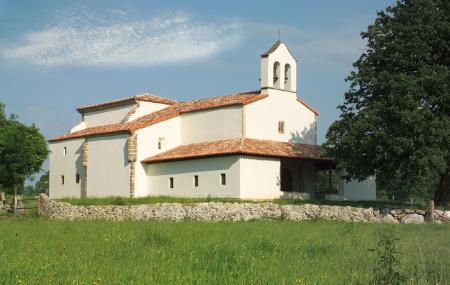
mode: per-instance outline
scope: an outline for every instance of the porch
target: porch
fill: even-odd
[[[280,160],[280,179],[279,184],[281,193],[280,198],[285,199],[298,199],[305,200],[318,198],[316,194],[317,185],[317,177],[318,171],[326,171],[328,175],[328,189],[333,189],[332,176],[332,170],[336,168],[333,160],[327,159],[319,160],[315,159],[293,158],[284,158]]]

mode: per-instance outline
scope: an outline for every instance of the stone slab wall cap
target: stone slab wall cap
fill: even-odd
[[[68,203],[50,200],[44,193],[41,197],[40,213],[53,219],[64,220],[85,220],[102,219],[118,221],[127,219],[136,220],[166,220],[176,222],[186,220],[206,221],[210,222],[225,221],[245,221],[271,219],[284,219],[294,221],[317,219],[338,220],[352,222],[370,222],[415,224],[424,222],[426,213],[422,211],[408,214],[403,210],[390,211],[383,209],[379,211],[372,208],[360,208],[344,206],[315,205],[311,204],[295,205],[281,205],[269,202],[259,203],[228,203],[216,202],[187,204],[173,203],[163,203],[139,205],[111,205],[107,206],[83,205],[72,205]],[[444,215],[450,214],[450,211],[442,212],[440,222],[450,222]]]

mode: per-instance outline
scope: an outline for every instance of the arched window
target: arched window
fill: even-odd
[[[284,191],[289,192],[293,191],[292,184],[292,175],[290,170],[286,168],[282,168],[281,171],[280,179],[281,181],[281,191]]]
[[[275,62],[273,68],[273,86],[276,88],[280,88],[280,64],[279,62]]]
[[[291,90],[291,66],[288,64],[285,65],[284,74],[285,74],[284,79],[284,89],[289,90]]]

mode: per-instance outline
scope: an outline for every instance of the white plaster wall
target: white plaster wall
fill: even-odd
[[[146,165],[139,162],[146,158],[168,150],[177,146],[180,144],[180,117],[176,117],[171,119],[148,127],[137,131],[137,159],[135,167],[135,196],[140,197],[147,196],[152,194],[152,189],[147,186],[147,176],[145,167]],[[161,149],[158,149],[158,142],[159,138],[164,138]]]
[[[258,157],[243,156],[239,159],[240,171],[240,199],[268,199],[279,198],[281,194],[280,187],[280,160],[278,159]]]
[[[269,96],[262,100],[257,101],[251,104],[244,106],[245,118],[245,136],[250,138],[299,143],[316,144],[316,130],[315,125],[317,121],[316,115],[302,104],[296,100],[296,94],[277,90],[269,89],[268,92]],[[284,134],[278,134],[278,121],[285,121],[285,130]]]
[[[126,117],[126,115],[136,107],[135,103],[122,106],[114,107],[102,110],[84,113],[84,119],[87,128],[92,127],[103,125],[119,123]]]
[[[343,200],[365,201],[376,200],[376,181],[375,176],[371,176],[365,180],[358,182],[357,180],[353,180],[349,182],[346,182],[345,179],[339,179],[338,186],[338,195],[344,198]],[[345,175],[345,172],[341,171],[339,173],[339,177]]]
[[[128,161],[128,146],[127,144],[128,134],[121,134],[119,135],[95,137],[88,139],[88,158],[87,197],[102,197],[115,196],[130,197],[130,164]]]
[[[71,129],[70,130],[71,133],[81,130],[86,128],[86,124],[85,121],[81,121],[80,123],[75,126]]]
[[[49,148],[50,152],[49,159],[49,197],[53,199],[64,198],[80,198],[81,194],[84,176],[84,172],[82,164],[82,145],[84,141],[83,137],[78,139],[75,139],[49,143]],[[80,183],[76,184],[76,176],[77,172],[80,176]],[[61,184],[61,175],[64,175],[64,185]],[[63,154],[64,146],[67,150],[66,155]]]
[[[147,165],[147,169],[149,194],[155,196],[195,197],[206,197],[209,195],[212,197],[230,197],[239,198],[240,181],[239,176],[239,156],[226,156],[222,157],[217,157],[201,159],[179,161],[156,163]],[[226,185],[222,186],[220,182],[220,178],[221,173],[226,173]],[[194,175],[199,175],[199,186],[194,188]],[[169,178],[174,177],[174,188],[169,188]]]
[[[284,89],[284,84],[285,74],[284,70],[285,64],[290,64],[291,68],[291,88],[288,90],[296,92],[297,88],[296,80],[297,76],[297,67],[296,60],[292,56],[285,45],[281,44],[278,48],[267,57],[261,59],[261,87],[274,87],[273,80],[273,67],[275,62],[280,62],[280,89]]]
[[[181,116],[181,144],[188,144],[211,141],[242,137],[242,106],[233,106],[229,107],[202,111],[183,114]]]
[[[132,115],[127,121],[131,121],[143,116],[149,114],[167,107],[171,105],[167,105],[158,103],[154,103],[150,102],[140,101],[138,107]]]

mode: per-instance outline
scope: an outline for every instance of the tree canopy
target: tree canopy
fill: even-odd
[[[361,33],[362,38],[367,41],[367,48],[354,64],[354,71],[345,79],[350,82],[350,89],[345,95],[345,102],[338,107],[341,112],[339,119],[332,124],[327,133],[325,146],[329,155],[336,157],[339,167],[345,168],[348,173],[347,179],[363,179],[376,173],[378,180],[388,187],[412,194],[419,194],[430,199],[434,190],[434,198],[439,202],[450,195],[449,183],[450,159],[450,120],[449,116],[450,106],[450,53],[450,0],[402,0],[383,11],[379,12],[375,21],[366,31]]]
[[[6,116],[4,104],[0,103],[0,186],[10,192],[14,192],[14,188],[23,184],[25,180],[33,174],[39,171],[42,164],[48,155],[48,151],[46,141],[35,125],[27,126],[19,122],[17,116],[13,115],[9,117]]]

